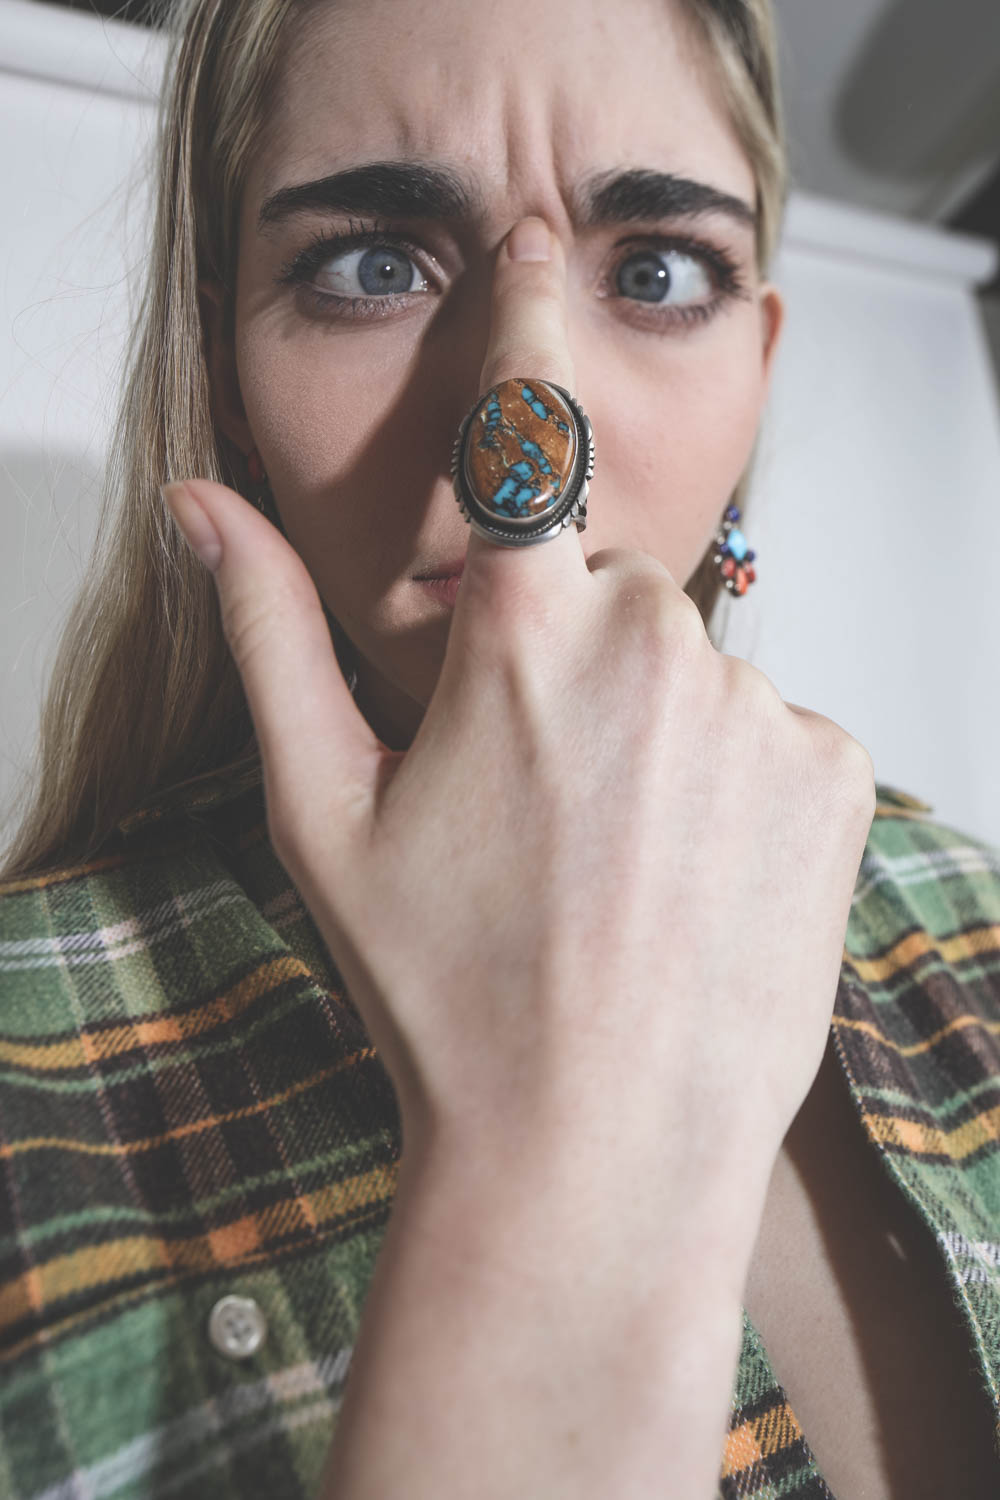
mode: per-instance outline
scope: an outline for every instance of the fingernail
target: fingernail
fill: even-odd
[[[174,482],[160,486],[163,500],[192,550],[210,572],[214,572],[218,567],[222,557],[222,542],[216,529],[203,507],[184,483]]]
[[[509,258],[514,261],[548,261],[551,257],[551,238],[549,229],[545,221],[537,217],[530,217],[519,221],[508,236],[507,247]]]

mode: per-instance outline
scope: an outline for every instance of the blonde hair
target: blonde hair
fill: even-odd
[[[40,775],[1,872],[7,880],[94,855],[125,819],[156,799],[209,777],[253,775],[257,762],[253,730],[241,682],[222,633],[213,582],[182,542],[162,504],[158,487],[167,479],[202,475],[247,493],[246,460],[213,427],[197,289],[199,277],[212,277],[227,289],[227,326],[231,330],[239,208],[255,145],[268,115],[288,24],[318,0],[151,0],[150,11],[170,26],[171,41],[157,134],[156,202],[145,294],[128,349],[125,378],[108,458],[97,539],[87,578],[65,627],[40,725]],[[758,266],[766,274],[778,237],[787,184],[771,0],[682,0],[717,66],[728,108],[757,181]],[[709,628],[722,589],[711,548],[685,588]],[[749,469],[733,499],[745,500]]]

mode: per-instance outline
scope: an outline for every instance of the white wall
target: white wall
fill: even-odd
[[[870,748],[879,779],[930,801],[939,818],[1000,845],[1000,781],[995,770],[1000,734],[1000,594],[992,584],[991,549],[1000,516],[1000,417],[972,285],[989,277],[993,253],[974,241],[798,196],[793,200],[778,273],[790,310],[746,529],[759,556],[757,585],[732,606],[724,649],[750,658],[768,674],[786,699],[830,715]],[[9,208],[0,251],[0,808],[11,803],[19,772],[28,773],[43,670],[61,617],[95,530],[97,490],[128,310],[126,275],[141,266],[144,205],[140,155],[148,140],[159,48],[131,28],[18,0],[0,0],[0,139],[16,145],[0,154],[0,193]],[[52,27],[65,44],[55,57]]]
[[[746,530],[759,554],[758,582],[743,600],[732,602],[725,650],[747,657],[768,674],[786,699],[823,712],[843,725],[872,752],[878,778],[931,802],[938,818],[1000,844],[1000,595],[992,583],[991,541],[1000,520],[1000,413],[988,347],[971,285],[990,276],[995,252],[975,241],[799,196],[791,205],[777,274],[789,312]]]
[[[0,834],[20,779],[30,774],[38,707],[47,662],[95,532],[99,484],[116,381],[128,320],[127,273],[140,267],[147,214],[142,152],[150,142],[160,49],[134,28],[19,0],[0,0],[0,194],[5,210],[0,239]]]

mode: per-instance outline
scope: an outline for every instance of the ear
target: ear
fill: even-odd
[[[210,388],[212,417],[216,428],[247,456],[254,446],[254,439],[247,420],[241,396],[233,343],[224,334],[225,292],[220,282],[203,278],[198,284],[199,305],[204,335],[205,354]]]
[[[763,369],[765,394],[769,391],[774,365],[774,361],[785,319],[785,302],[777,289],[772,283],[764,283],[760,289],[760,303],[763,346]]]

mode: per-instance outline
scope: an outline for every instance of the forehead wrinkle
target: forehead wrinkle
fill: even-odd
[[[523,37],[516,52],[503,48],[495,66],[465,68],[459,35],[434,30],[445,24],[448,8],[430,13],[430,26],[411,21],[420,5],[402,7],[392,45],[365,51],[365,89],[355,87],[354,56],[367,38],[369,17],[388,6],[348,1],[316,11],[330,26],[299,28],[286,64],[289,84],[279,111],[286,144],[312,134],[313,142],[297,160],[308,168],[272,181],[272,188],[365,159],[439,161],[480,182],[484,209],[476,218],[499,229],[527,212],[542,213],[555,230],[564,232],[579,222],[579,182],[599,167],[615,169],[640,164],[667,172],[682,170],[672,130],[649,132],[639,96],[624,96],[595,134],[594,98],[582,91],[574,69],[546,70],[541,81],[523,65]],[[649,0],[636,1],[655,21],[649,40],[666,46],[682,64],[688,77],[697,71],[704,93],[715,94],[719,85],[681,9]],[[602,15],[598,49],[613,72],[623,53],[621,40],[607,16]],[[405,71],[413,86],[400,81],[400,35],[406,50],[421,49],[420,75]],[[725,188],[709,165],[694,161],[694,175]],[[334,106],[334,134],[323,128],[324,99]],[[544,13],[531,11],[532,18],[544,34]],[[308,127],[317,103],[320,130]],[[636,83],[645,75],[640,60]]]
[[[501,69],[490,73],[486,81],[443,75],[432,109],[408,109],[403,100],[393,99],[394,140],[400,142],[406,155],[447,165],[459,173],[477,205],[476,222],[500,228],[531,212],[541,214],[557,229],[570,225],[571,183],[562,183],[556,164],[560,154],[554,123],[561,119],[560,109],[535,97],[529,110],[517,79]]]
[[[523,55],[524,37],[509,38],[499,65],[467,70],[460,49],[430,44],[423,48],[417,88],[401,88],[397,60],[398,45],[366,54],[367,86],[362,96],[348,84],[346,101],[339,86],[353,75],[339,76],[366,29],[365,8],[348,3],[317,10],[297,33],[285,61],[285,78],[292,86],[284,96],[294,113],[283,121],[286,142],[296,134],[295,99],[324,98],[347,103],[342,140],[331,141],[321,157],[309,150],[310,168],[270,182],[268,191],[306,177],[315,177],[360,160],[436,161],[457,170],[472,189],[481,188],[478,222],[513,220],[528,212],[541,213],[558,229],[567,230],[573,221],[573,179],[589,165],[576,154],[587,138],[586,114],[577,84],[560,70],[543,92],[516,62]],[[406,40],[410,48],[428,39],[427,28],[414,27]],[[335,65],[331,73],[325,63],[329,43]],[[545,16],[536,16],[542,41],[545,33]]]
[[[496,189],[505,217],[512,220],[528,213],[540,214],[557,233],[570,231],[576,224],[577,183],[595,164],[586,158],[594,143],[577,114],[581,108],[580,90],[571,80],[560,74],[544,92],[526,91],[520,74],[516,71],[497,77],[494,122],[479,159],[497,158]]]

